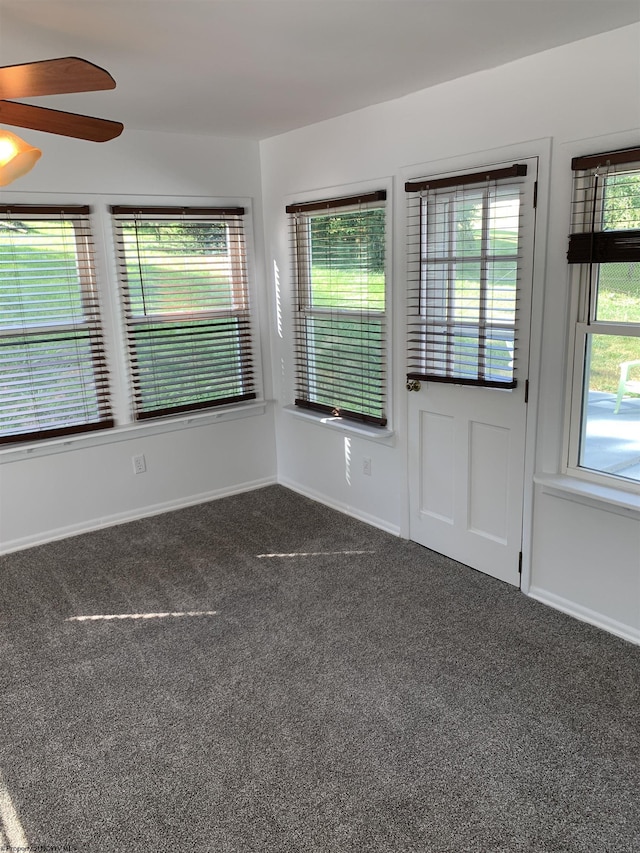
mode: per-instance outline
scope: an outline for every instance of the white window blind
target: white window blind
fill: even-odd
[[[296,406],[380,426],[386,425],[386,380],[385,191],[380,191],[360,196],[289,205],[292,263],[295,278],[294,337],[296,368]]]
[[[89,206],[2,206],[0,210],[0,443],[39,439],[110,427],[113,423],[109,401],[108,376],[100,319],[99,302],[95,279]]]
[[[119,276],[124,307],[127,344],[133,391],[133,410],[137,420],[255,399],[256,392],[243,218],[244,208],[144,208],[113,206],[111,210],[115,226]]]
[[[521,264],[522,184],[528,168],[524,163],[510,167],[457,176],[409,182],[405,185],[408,202],[408,378],[510,389],[516,386],[518,285]]]

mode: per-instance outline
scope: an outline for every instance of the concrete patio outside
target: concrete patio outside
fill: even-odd
[[[588,396],[586,429],[581,457],[581,465],[594,470],[640,481],[640,397],[626,397],[622,400],[618,414],[614,414],[616,395],[603,392],[590,391]]]

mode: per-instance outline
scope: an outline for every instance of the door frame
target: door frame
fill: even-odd
[[[403,183],[421,176],[458,172],[462,173],[481,170],[490,164],[533,157],[538,158],[535,231],[533,237],[533,271],[529,339],[529,380],[524,459],[522,539],[522,567],[520,581],[521,592],[528,593],[531,582],[531,560],[534,490],[538,440],[537,428],[540,405],[539,393],[544,303],[551,152],[552,142],[550,136],[503,147],[482,150],[455,156],[428,160],[401,168],[395,200],[394,218],[397,224],[397,250],[395,254],[394,279],[403,285],[395,288],[394,331],[399,348],[394,378],[399,406],[398,423],[402,423],[405,440],[405,473],[406,493],[404,501],[402,535],[409,539],[410,519],[410,496],[409,421],[406,382],[407,252],[407,202]],[[564,280],[557,285],[564,286]]]

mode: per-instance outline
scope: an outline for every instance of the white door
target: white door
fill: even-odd
[[[526,428],[526,408],[534,223],[534,189],[537,171],[536,158],[525,160],[527,175],[518,179],[518,227],[505,214],[510,192],[508,180],[501,182],[507,188],[482,208],[478,186],[456,188],[456,202],[448,189],[439,189],[437,206],[427,208],[427,194],[435,192],[432,179],[418,206],[419,249],[415,252],[414,277],[414,333],[409,335],[413,356],[409,363],[408,390],[410,494],[410,539],[499,579],[518,586],[520,582]],[[482,373],[487,386],[472,377],[479,363],[494,359],[494,372]],[[470,357],[478,337],[492,350]],[[463,244],[461,234],[465,229],[472,233],[474,249],[470,238]],[[431,233],[437,211],[440,223],[438,233]],[[518,242],[518,261],[512,255],[511,244]],[[456,218],[458,209],[464,209],[465,223]],[[422,348],[430,349],[430,354],[416,352]]]

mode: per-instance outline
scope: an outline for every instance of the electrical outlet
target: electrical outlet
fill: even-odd
[[[133,468],[134,474],[140,474],[146,472],[146,464],[145,457],[143,454],[139,454],[132,457]]]
[[[371,457],[364,457],[362,461],[362,469],[364,475],[371,476],[372,471],[371,470]]]

